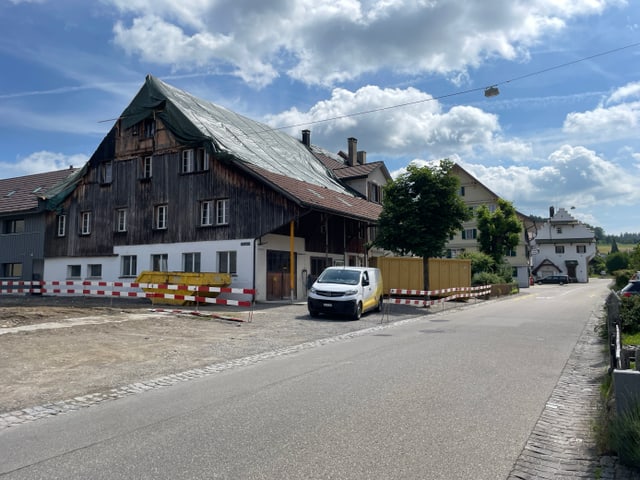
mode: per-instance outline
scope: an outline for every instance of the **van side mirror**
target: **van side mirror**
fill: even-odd
[[[362,282],[362,286],[368,286],[370,283],[368,279],[363,277]]]

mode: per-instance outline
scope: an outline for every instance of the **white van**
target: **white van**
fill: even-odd
[[[314,317],[321,313],[327,313],[347,315],[356,320],[365,312],[374,309],[381,312],[383,301],[383,289],[381,272],[378,268],[341,266],[339,267],[329,267],[324,270],[311,287],[308,294],[307,302],[310,315]]]

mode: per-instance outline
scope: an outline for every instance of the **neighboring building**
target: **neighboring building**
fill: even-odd
[[[383,162],[375,162],[367,163],[366,151],[357,151],[357,139],[352,137],[348,139],[348,153],[340,152],[336,155],[331,154],[320,148],[310,143],[310,130],[303,130],[303,143],[308,146],[317,158],[329,169],[333,172],[338,179],[364,196],[371,202],[382,204],[384,187],[392,178]]]
[[[472,219],[464,223],[462,231],[451,238],[447,244],[447,257],[454,258],[464,252],[479,251],[477,221],[475,216],[477,208],[484,204],[493,213],[497,207],[499,196],[493,192],[460,166],[456,163],[452,170],[452,174],[457,176],[460,181],[460,189],[459,193],[462,199],[474,215]],[[514,250],[507,253],[506,260],[513,268],[513,277],[521,288],[525,288],[529,286],[531,267],[529,249],[529,232],[533,225],[529,217],[520,213],[516,212],[519,219],[523,226],[519,243]]]
[[[550,275],[557,274],[567,274],[573,281],[584,283],[588,282],[588,265],[597,253],[596,239],[594,231],[574,218],[563,208],[559,208],[557,212],[551,206],[549,219],[538,229],[532,243],[533,273],[537,279]]]
[[[148,76],[143,86],[99,146],[83,170],[72,193],[50,197],[45,256],[45,280],[71,279],[132,280],[144,270],[230,273],[235,287],[256,289],[256,300],[301,299],[306,297],[307,279],[331,264],[367,265],[367,246],[382,208],[346,185],[314,156],[311,147],[278,130],[235,113]],[[62,232],[58,226],[62,218],[66,218],[66,229]],[[290,289],[292,256],[294,288]]]
[[[0,179],[0,279],[5,280],[17,280],[28,281],[41,279],[44,271],[45,225],[46,195],[56,191],[73,177],[77,169],[72,168],[63,170],[6,179]]]

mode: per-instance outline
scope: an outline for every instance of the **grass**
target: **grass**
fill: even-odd
[[[609,254],[611,251],[611,244],[606,244],[598,243],[597,246],[598,253],[605,254]],[[636,244],[617,244],[619,251],[624,252],[631,252],[636,246]]]
[[[637,398],[626,412],[620,415],[615,415],[609,427],[611,444],[626,465],[636,467],[640,467],[640,398]]]
[[[625,345],[640,345],[640,332],[633,334],[627,334],[623,333],[622,336],[622,343]]]

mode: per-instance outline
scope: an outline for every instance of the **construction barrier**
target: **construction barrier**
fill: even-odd
[[[421,307],[426,307],[441,304],[458,299],[469,298],[475,298],[489,295],[491,291],[491,285],[483,285],[472,287],[455,287],[443,289],[424,291],[426,290],[390,289],[390,296],[386,301],[386,308],[388,309],[390,305],[407,305]],[[439,298],[432,299],[434,296]],[[398,295],[399,297],[393,296]]]
[[[252,307],[255,290],[251,289],[224,287],[214,287],[199,285],[156,284],[135,282],[127,283],[121,282],[86,281],[0,281],[0,294],[53,294],[110,296],[117,297],[162,298],[170,300],[181,300],[199,303],[206,303],[230,306]],[[114,288],[127,289],[142,289],[165,290],[180,292],[226,293],[252,296],[250,300],[236,300],[216,298],[204,296],[175,293],[169,293],[121,290],[114,290]],[[61,287],[108,287],[112,290],[81,288],[58,288]]]

